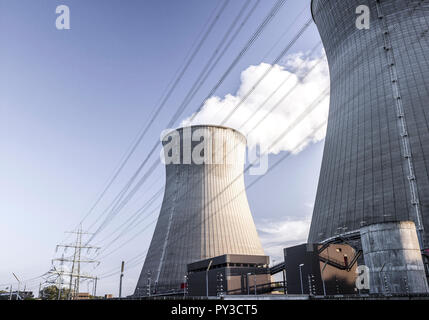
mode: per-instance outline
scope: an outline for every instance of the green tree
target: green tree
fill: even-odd
[[[59,291],[58,287],[54,285],[43,288],[40,292],[40,296],[42,300],[56,300],[58,299]],[[68,299],[69,294],[70,290],[65,288],[62,288],[61,293],[60,300],[64,300]]]

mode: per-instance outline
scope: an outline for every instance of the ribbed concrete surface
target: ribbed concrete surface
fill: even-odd
[[[409,180],[416,180],[423,227],[429,231],[429,0],[380,0],[378,9],[376,0],[312,0],[312,11],[327,53],[331,80],[331,98],[327,133],[320,177],[309,238],[309,242],[317,242],[348,231],[358,230],[362,226],[383,222],[412,220],[419,226]],[[356,29],[356,8],[360,5],[369,5],[371,16],[369,31]],[[403,139],[409,140],[411,160],[414,168],[414,176],[409,174],[408,164],[403,145]],[[403,118],[409,129],[405,132],[398,124]],[[398,114],[398,100],[404,108],[403,115]],[[423,238],[428,245],[427,231]]]
[[[370,293],[398,294],[423,293],[429,293],[423,262],[414,222],[407,221],[405,222],[394,222],[377,224],[361,228],[362,247],[364,254],[365,264],[370,270]]]
[[[179,289],[184,280],[187,264],[193,262],[225,254],[237,254],[264,255],[249,207],[245,191],[243,171],[246,142],[245,137],[236,131],[228,128],[212,126],[194,126],[189,129],[192,135],[198,130],[206,136],[209,134],[212,138],[212,143],[207,148],[214,158],[217,164],[197,164],[192,160],[190,164],[183,164],[183,147],[190,142],[192,150],[197,150],[199,142],[193,141],[184,133],[184,129],[179,129],[181,154],[181,164],[166,164],[166,185],[163,203],[155,230],[145,262],[136,289],[136,294],[146,295],[149,271],[153,289],[156,284],[158,292],[173,289]],[[225,159],[222,155],[229,156]]]

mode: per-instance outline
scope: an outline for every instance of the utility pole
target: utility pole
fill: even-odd
[[[77,231],[66,232],[68,233],[75,234],[76,238],[75,242],[70,244],[61,244],[57,245],[57,249],[60,247],[64,248],[64,250],[71,248],[74,250],[73,255],[65,258],[63,253],[62,258],[57,258],[52,260],[53,262],[58,260],[61,264],[61,270],[56,270],[55,266],[53,271],[49,271],[49,273],[54,274],[61,278],[59,291],[61,292],[62,281],[62,277],[67,276],[70,278],[69,283],[69,287],[68,300],[72,299],[79,294],[79,287],[81,279],[96,279],[96,277],[89,275],[85,275],[81,273],[81,264],[99,263],[99,261],[82,257],[82,249],[92,250],[91,249],[99,250],[101,248],[98,247],[82,244],[82,236],[92,234],[87,232],[82,231],[82,226],[80,225]],[[71,272],[66,272],[63,268],[64,262],[71,263]]]
[[[19,278],[15,275],[16,274],[12,272],[13,276],[15,277],[18,282],[18,289],[16,299],[17,301],[20,297],[19,295],[20,293],[20,282]]]
[[[94,285],[93,296],[96,297],[97,285],[98,278],[96,276],[94,280]]]
[[[120,282],[119,289],[119,299],[121,299],[122,295],[122,281],[124,274],[123,275],[124,269],[124,261],[122,261],[121,266]]]

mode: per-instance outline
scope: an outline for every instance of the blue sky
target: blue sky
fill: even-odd
[[[123,0],[0,0],[0,209],[2,241],[0,245],[0,284],[14,283],[13,272],[23,279],[33,278],[47,271],[55,254],[55,246],[65,240],[65,231],[73,229],[91,207],[159,100],[220,0]],[[289,158],[247,192],[257,227],[272,223],[303,219],[311,215],[323,151],[323,141],[308,147],[300,153]],[[109,203],[134,171],[162,131],[244,2],[240,0],[230,2],[215,28],[140,146],[110,191],[83,226],[87,228]],[[240,86],[240,74],[250,66],[271,61],[310,15],[309,9],[305,11],[286,37],[280,38],[297,14],[310,5],[308,0],[289,0],[250,50],[239,62],[216,93],[220,97],[235,93]],[[272,7],[275,1],[263,0],[245,27],[176,124],[192,114]],[[96,270],[86,270],[99,275],[120,266],[120,262],[135,256],[148,246],[154,228],[150,227],[135,239],[104,260]],[[164,173],[160,165],[130,204],[105,231],[113,230],[163,185]],[[307,52],[320,38],[313,24],[289,53]],[[55,29],[56,5],[69,5],[71,13],[71,31]],[[126,271],[124,282],[126,295],[133,292],[142,263]],[[117,276],[99,281],[98,294],[117,293]],[[29,288],[37,290],[39,279],[27,283]],[[271,163],[284,154],[269,157]],[[249,184],[253,177],[245,177]],[[127,241],[125,236],[117,244]]]

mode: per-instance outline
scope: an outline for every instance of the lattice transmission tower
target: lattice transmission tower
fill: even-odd
[[[51,261],[53,266],[49,273],[50,275],[57,276],[57,279],[53,282],[58,283],[59,291],[61,292],[62,289],[67,283],[64,279],[69,279],[68,284],[69,290],[68,299],[74,299],[78,296],[80,283],[82,279],[87,280],[93,280],[94,285],[93,288],[93,295],[96,295],[96,284],[98,279],[96,276],[85,273],[82,273],[82,265],[89,264],[99,264],[100,262],[96,260],[88,258],[82,254],[82,251],[86,249],[88,254],[92,250],[97,251],[101,248],[83,243],[82,239],[84,235],[91,235],[91,233],[83,231],[81,225],[76,231],[70,231],[65,233],[75,234],[76,238],[73,243],[57,245],[56,250],[57,252],[59,248],[63,248],[64,252],[60,258],[55,258]],[[69,256],[64,256],[68,249],[73,249],[73,254]],[[60,262],[60,268],[55,267],[54,262]],[[67,269],[67,265],[72,266]],[[61,293],[58,296],[61,297]]]

